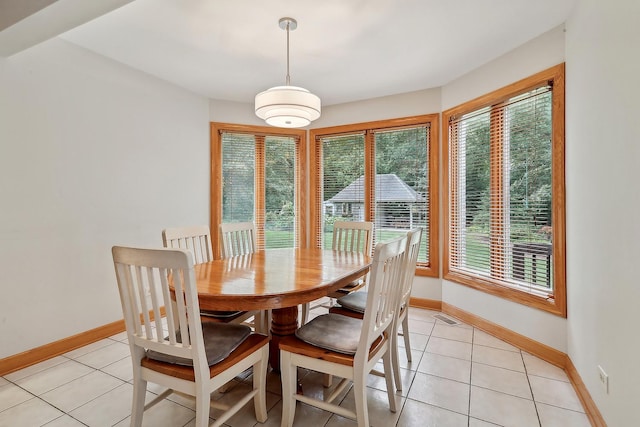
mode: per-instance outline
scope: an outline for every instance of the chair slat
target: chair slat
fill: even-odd
[[[240,223],[226,223],[220,224],[220,236],[222,256],[224,259],[236,256],[249,254],[256,251],[255,225],[251,222],[242,222]]]

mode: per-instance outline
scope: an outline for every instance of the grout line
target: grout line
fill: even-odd
[[[467,426],[469,426],[471,418],[470,414],[471,404],[471,391],[472,387],[476,387],[511,396],[525,400],[530,400],[520,396],[516,396],[511,394],[483,387],[476,386],[472,386],[471,381],[474,363],[480,363],[473,361],[473,357],[475,345],[481,345],[476,343],[476,333],[480,330],[472,326],[471,325],[472,333],[471,343],[451,339],[443,337],[437,337],[432,334],[435,327],[440,324],[437,320],[436,322],[426,322],[430,325],[429,332],[430,333],[424,334],[422,329],[420,332],[410,331],[411,334],[421,335],[426,337],[426,343],[423,349],[410,349],[414,359],[407,369],[401,368],[401,372],[408,372],[410,375],[406,384],[403,384],[403,392],[399,394],[394,390],[394,397],[401,399],[397,409],[398,416],[396,426],[399,423],[408,402],[410,400],[419,404],[441,409],[450,412],[456,413],[467,417]],[[433,404],[410,398],[409,395],[411,388],[417,383],[417,374],[423,374],[424,377],[430,376],[445,379],[459,383],[469,385],[468,404],[468,409],[466,414],[449,409]],[[468,383],[461,381],[451,379],[418,371],[418,368],[427,354],[432,354],[441,357],[446,357],[471,363]],[[470,360],[431,352],[427,350],[429,344],[432,338],[435,338],[447,340],[458,343],[471,344],[471,356]],[[90,368],[93,372],[98,371],[101,373],[106,374],[122,382],[116,388],[126,384],[132,384],[132,380],[124,380],[102,370],[113,364],[130,357],[130,356],[123,357],[121,360],[115,361],[104,367],[100,368],[95,368],[63,354],[61,356],[65,359],[60,363],[64,363],[71,361]],[[526,364],[524,362],[524,357],[523,352],[519,350],[527,380],[538,419],[539,425],[541,421],[537,406],[537,403],[533,394],[532,386],[529,377],[537,375],[529,374]],[[30,400],[35,397],[52,407],[61,410],[39,396],[25,389],[18,384],[3,377],[7,381],[7,385],[14,385],[25,391],[32,397],[27,400]],[[250,379],[250,376],[238,379],[238,384],[243,385],[247,385],[246,381]],[[55,365],[48,368],[32,374],[24,378],[29,377],[43,373],[58,365]],[[483,364],[482,365],[490,366],[495,368],[504,369],[514,372],[522,373],[522,371],[515,371],[511,369],[498,366]],[[119,343],[127,345],[126,341],[121,341],[107,337],[112,342],[108,345]],[[572,384],[569,382],[538,375],[539,377],[564,383]],[[67,415],[83,425],[87,425],[78,420],[67,412],[61,411],[64,415],[61,416]],[[79,408],[114,390],[112,389],[95,398],[79,407]],[[582,412],[566,408],[558,407],[557,408],[577,413],[584,414],[584,412]],[[483,346],[494,350],[509,351],[500,348],[489,346]],[[192,409],[180,403],[171,400],[172,403],[185,408]],[[341,401],[341,404],[346,399],[347,395],[351,390],[351,388],[349,388]],[[67,382],[44,392],[43,394],[69,383]],[[418,319],[414,319],[409,315],[409,319],[425,323],[424,320]],[[331,413],[325,425],[331,422],[333,415]],[[278,401],[282,400],[282,396],[278,394],[279,400],[275,403],[274,407],[278,406]],[[399,346],[399,351],[404,352],[404,348]],[[192,422],[193,418],[184,425],[185,426]],[[301,378],[309,374],[308,370]],[[155,395],[155,393],[147,390],[147,392]],[[258,427],[262,425],[258,423],[254,425]],[[84,376],[81,376],[70,381],[73,381]],[[378,390],[376,387],[370,387],[373,389]],[[431,313],[431,310],[424,310]],[[385,389],[381,391],[386,393]],[[98,352],[99,349],[93,350]],[[226,423],[224,427],[228,427]],[[550,406],[557,406],[550,404]],[[415,357],[416,353],[418,357]],[[477,417],[472,418],[479,419]]]
[[[542,426],[535,396],[533,391],[529,377],[529,375],[526,364],[524,360],[524,356],[522,355],[522,351],[520,351],[520,355],[523,363],[526,378],[529,385],[529,387],[534,405],[534,406],[540,427],[542,427]]]
[[[473,364],[473,350],[474,348],[476,328],[472,326],[472,336],[470,362],[469,384],[468,407],[468,418],[467,423],[470,427],[470,423],[471,415],[470,417],[471,409],[471,396],[473,384],[472,386]]]

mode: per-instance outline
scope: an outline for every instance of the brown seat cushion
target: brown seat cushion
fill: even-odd
[[[208,365],[211,366],[223,360],[234,350],[251,334],[251,330],[248,326],[240,324],[232,324],[208,322],[204,322],[202,325],[206,356]],[[193,366],[193,360],[169,355],[151,350],[147,350],[147,357],[154,360],[185,366]],[[181,336],[179,331],[177,337],[178,342],[181,342]]]
[[[223,319],[238,317],[240,315],[244,313],[245,312],[239,311],[213,311],[201,310],[201,315],[204,316],[208,316],[216,318]]]
[[[358,292],[354,292],[347,295],[338,299],[337,302],[343,307],[350,310],[360,313],[364,313],[366,308],[367,298],[368,295],[366,291],[360,291]]]
[[[336,314],[329,313],[316,317],[295,332],[296,337],[312,345],[340,353],[351,355],[355,354],[360,338],[362,326],[362,320]]]

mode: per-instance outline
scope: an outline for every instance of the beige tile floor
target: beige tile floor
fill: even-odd
[[[368,407],[372,425],[381,427],[396,426],[466,426],[470,427],[507,426],[578,427],[591,425],[564,371],[475,328],[464,324],[450,326],[432,316],[437,312],[412,308],[409,314],[412,362],[408,362],[403,347],[400,354],[403,391],[397,393],[398,413],[389,412],[384,379],[370,375],[368,386]],[[128,426],[132,391],[132,376],[126,335],[122,333],[0,378],[0,427],[40,426],[55,427],[96,426]],[[171,427],[194,426],[194,402],[187,398],[174,395],[145,413],[143,425],[151,427]],[[294,426],[356,426],[355,422],[298,402]],[[268,419],[264,426],[280,426],[282,408],[279,376],[269,372],[267,391]],[[230,402],[252,383],[248,372],[245,377],[236,378],[225,394],[215,393],[212,398]],[[304,393],[320,395],[326,392],[321,385],[322,375],[306,371],[301,379]],[[255,420],[251,403],[225,424],[231,427],[260,426]],[[345,391],[340,397],[342,406],[354,408],[353,391]],[[150,384],[148,395],[160,393],[160,389]],[[215,420],[216,412],[212,410],[211,417]]]

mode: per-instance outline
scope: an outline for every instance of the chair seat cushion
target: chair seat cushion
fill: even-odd
[[[368,295],[366,291],[360,291],[358,292],[354,292],[347,295],[338,299],[337,302],[343,307],[350,310],[360,313],[364,313],[366,307],[367,297]]]
[[[223,319],[236,317],[243,313],[242,311],[216,311],[210,310],[212,311],[201,310],[201,315],[206,316]]]
[[[349,292],[350,290],[357,289],[363,286],[364,285],[364,281],[362,279],[358,279],[342,287],[341,290],[343,290]]]
[[[301,340],[318,347],[345,354],[352,355],[356,353],[357,348],[360,338],[362,326],[362,320],[336,314],[329,313],[316,317],[296,331],[295,335]]]
[[[223,360],[244,341],[251,333],[250,327],[240,324],[228,324],[208,322],[204,322],[202,325],[206,356],[208,365],[211,366]],[[147,357],[154,360],[185,366],[193,366],[193,360],[169,355],[151,350],[147,350]],[[180,330],[177,334],[177,341],[181,342]]]

